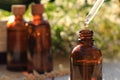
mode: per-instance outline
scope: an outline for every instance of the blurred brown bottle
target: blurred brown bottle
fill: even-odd
[[[6,64],[6,57],[7,49],[6,44],[7,46],[6,41],[7,43],[6,39],[7,41],[7,34],[6,36],[7,32],[6,29],[7,31],[6,26],[6,21],[0,21],[0,64]]]
[[[49,72],[53,70],[53,63],[52,59],[51,46],[51,31],[49,23],[45,20],[44,20],[42,15],[44,11],[44,8],[42,4],[33,4],[31,7],[32,11],[33,19],[29,24],[28,30],[29,34],[28,40],[29,50],[30,51],[28,59],[28,71],[31,72],[34,70],[35,70],[41,74],[43,74],[45,72]]]
[[[81,30],[79,34],[80,34],[79,44],[74,48],[70,57],[70,65],[71,75],[70,80],[102,80],[102,55],[100,50],[94,46],[93,41],[94,41],[92,37],[93,37],[93,31],[87,30]]]
[[[14,17],[14,21],[8,24],[7,27],[7,47],[8,51],[7,56],[7,68],[8,70],[17,71],[23,71],[27,69],[27,29],[25,25],[26,22],[23,20],[23,15],[25,11],[25,5],[12,5],[12,14],[13,12],[15,19]]]

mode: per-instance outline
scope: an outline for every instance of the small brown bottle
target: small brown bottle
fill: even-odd
[[[6,25],[6,21],[1,21],[0,24],[0,64],[6,64],[6,57],[7,49],[6,44],[7,46],[7,40],[6,42],[7,37],[6,33],[7,33]]]
[[[102,80],[102,55],[100,50],[94,46],[93,41],[93,31],[87,30],[82,30],[80,31],[80,35],[79,39],[80,37],[79,41],[80,40],[78,45],[74,48],[70,57],[70,69],[71,71],[70,80]]]
[[[25,11],[25,5],[12,5],[12,14],[13,12],[15,19],[14,17],[14,21],[8,24],[7,27],[7,47],[8,51],[7,56],[7,69],[13,71],[23,71],[27,69],[27,29],[25,25],[26,22],[23,20],[23,15]]]
[[[53,63],[52,59],[51,46],[51,33],[50,26],[48,22],[44,20],[42,15],[44,11],[44,8],[42,4],[33,4],[31,7],[32,11],[33,19],[29,24],[28,30],[29,34],[28,42],[30,54],[29,59],[28,67],[28,71],[31,72],[34,70],[35,70],[41,74],[43,74],[45,72],[49,72],[53,70]]]

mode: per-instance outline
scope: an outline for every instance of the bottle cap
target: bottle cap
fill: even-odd
[[[34,4],[31,6],[32,12],[33,15],[38,14],[43,14],[44,10],[44,8],[43,4]]]
[[[93,31],[89,30],[82,30],[79,32],[80,38],[81,39],[92,39],[93,33]]]
[[[25,13],[26,7],[25,5],[12,5],[12,9],[11,9],[13,14],[16,15],[23,15]]]

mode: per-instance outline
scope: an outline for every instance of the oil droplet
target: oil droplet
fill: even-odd
[[[89,25],[85,23],[83,29],[88,29],[88,27]]]
[[[85,28],[88,28],[88,24],[85,24]]]

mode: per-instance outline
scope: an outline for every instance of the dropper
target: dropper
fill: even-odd
[[[103,3],[105,1],[103,0],[97,0],[88,14],[85,21],[85,27],[87,27],[90,22],[94,17]]]

